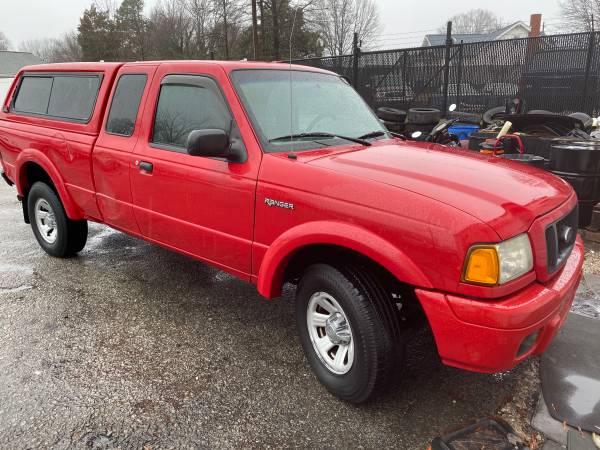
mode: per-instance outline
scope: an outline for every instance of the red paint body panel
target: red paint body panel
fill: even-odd
[[[583,251],[579,240],[565,266],[552,275],[546,272],[545,228],[573,209],[577,200],[571,186],[549,173],[514,162],[430,144],[389,139],[376,141],[369,147],[353,144],[299,152],[294,160],[283,153],[264,153],[230,79],[231,71],[246,68],[288,70],[290,66],[281,64],[207,61],[174,61],[170,62],[64,64],[27,67],[18,76],[7,98],[6,107],[23,72],[92,72],[102,74],[103,80],[91,120],[86,125],[0,111],[0,153],[5,174],[17,184],[18,194],[25,195],[29,186],[25,169],[30,162],[40,165],[53,181],[70,219],[93,219],[149,241],[205,261],[257,285],[259,292],[270,299],[280,294],[286,265],[298,250],[310,245],[327,244],[348,248],[378,262],[399,280],[414,286],[433,329],[440,354],[447,364],[479,371],[505,370],[530,355],[543,351],[563,321],[580,278]],[[213,158],[202,158],[158,148],[150,143],[161,79],[170,74],[201,75],[214,79],[227,102],[248,155],[244,164]],[[497,242],[528,232],[535,260],[533,271],[504,285],[492,287],[476,286],[460,282],[465,255],[472,244]],[[106,117],[118,77],[130,73],[146,73],[148,77],[131,138],[105,133]],[[536,331],[540,333],[533,347],[521,355],[516,355],[524,338]],[[269,206],[266,198],[293,204],[293,210]],[[140,161],[153,163],[152,173],[141,171]]]
[[[584,253],[583,241],[579,238],[566,264],[557,277],[547,284],[535,283],[513,295],[501,300],[486,302],[430,291],[417,289],[417,294],[426,312],[434,333],[439,353],[445,364],[469,370],[484,372],[496,372],[508,370],[531,355],[543,353],[566,318],[580,280]],[[522,341],[533,333],[538,333],[533,345],[522,354],[518,354]]]
[[[145,74],[147,78],[132,136],[123,136],[102,132],[97,140],[92,163],[93,167],[93,174],[97,197],[98,207],[102,214],[104,222],[119,229],[133,233],[140,233],[139,228],[134,216],[130,180],[130,168],[135,146],[140,137],[142,120],[146,101],[150,93],[150,89],[154,75],[158,66],[156,63],[122,68],[115,80],[115,84],[122,75],[133,74]],[[106,122],[109,114],[105,114],[101,129],[106,130]],[[114,89],[107,104],[111,105]]]

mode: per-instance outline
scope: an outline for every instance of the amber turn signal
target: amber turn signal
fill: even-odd
[[[490,285],[496,285],[499,280],[499,261],[496,247],[473,247],[469,253],[465,267],[463,277],[463,281],[471,283]]]

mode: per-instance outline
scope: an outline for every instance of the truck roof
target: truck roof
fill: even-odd
[[[287,70],[291,66],[286,62],[229,61],[207,60],[167,60],[165,61],[114,62],[79,62],[63,63],[43,64],[24,67],[22,70],[30,72],[61,72],[65,71],[69,72],[73,71],[94,72],[115,72],[123,66],[130,66],[154,64],[163,65],[173,64],[194,66],[198,64],[207,65],[207,64],[220,66],[228,73],[234,70],[241,69],[256,69]],[[332,72],[314,67],[292,64],[293,69],[299,70],[333,74]]]

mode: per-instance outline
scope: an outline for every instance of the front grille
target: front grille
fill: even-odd
[[[578,228],[578,208],[577,206],[565,216],[547,227],[545,233],[547,253],[547,260],[548,274],[551,274],[560,268],[572,251],[577,236]]]

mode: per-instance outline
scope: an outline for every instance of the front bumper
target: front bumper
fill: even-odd
[[[510,369],[528,357],[543,353],[567,317],[579,283],[581,279],[584,256],[584,248],[582,240],[578,237],[571,254],[561,272],[545,284],[536,282],[514,294],[496,301],[465,298],[442,293],[418,289],[416,293],[425,311],[434,334],[439,354],[445,364],[472,371],[491,373]]]

